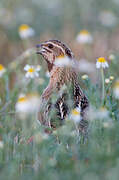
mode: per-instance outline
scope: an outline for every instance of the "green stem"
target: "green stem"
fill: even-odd
[[[6,73],[5,77],[5,81],[6,91],[6,101],[8,102],[10,98],[9,97],[9,73]]]
[[[103,68],[101,68],[101,72],[102,84],[102,105],[104,105],[104,98],[105,94],[104,83],[104,72]]]

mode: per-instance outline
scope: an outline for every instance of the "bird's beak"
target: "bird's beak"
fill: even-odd
[[[41,54],[42,55],[44,51],[43,47],[43,43],[39,44],[37,44],[36,47],[37,48],[36,52],[37,54]]]

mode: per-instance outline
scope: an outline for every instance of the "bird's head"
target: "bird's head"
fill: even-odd
[[[47,62],[48,63],[48,67],[49,71],[51,71],[53,66],[54,66],[55,59],[60,56],[67,56],[72,59],[73,57],[73,53],[71,51],[65,44],[58,40],[49,40],[44,42],[40,44],[39,44],[35,47],[37,47],[37,54],[41,54]]]

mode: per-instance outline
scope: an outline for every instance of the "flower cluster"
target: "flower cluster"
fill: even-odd
[[[112,82],[114,80],[114,76],[110,76],[110,77],[105,79],[105,83],[107,84]]]

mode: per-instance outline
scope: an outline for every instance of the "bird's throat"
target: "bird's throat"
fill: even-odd
[[[48,61],[47,60],[48,68],[48,69],[50,73],[53,67],[53,64]]]

